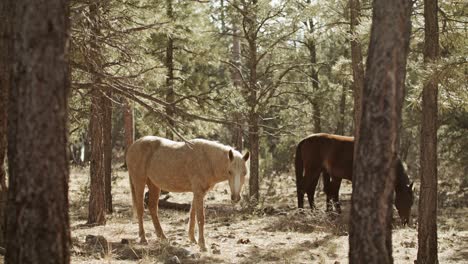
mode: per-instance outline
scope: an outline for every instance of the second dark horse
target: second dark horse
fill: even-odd
[[[304,207],[304,196],[307,192],[310,207],[314,209],[314,196],[316,187],[321,173],[323,173],[324,190],[327,197],[327,211],[331,211],[333,203],[337,212],[341,212],[339,200],[339,191],[342,179],[352,180],[354,142],[354,138],[350,137],[322,133],[318,134],[314,134],[302,140],[297,146],[295,162],[298,205],[299,209]],[[408,223],[413,202],[413,183],[409,183],[409,179],[402,164],[401,160],[398,159],[396,163],[395,206],[404,225]]]

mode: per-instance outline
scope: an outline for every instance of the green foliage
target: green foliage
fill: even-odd
[[[100,85],[114,89],[114,134],[121,142],[122,132],[121,96],[132,99],[135,110],[136,137],[151,134],[164,136],[167,126],[164,104],[150,98],[137,95],[138,92],[163,101],[167,90],[165,60],[168,35],[174,39],[175,105],[180,111],[175,114],[175,129],[185,138],[204,137],[231,144],[233,129],[229,123],[234,112],[240,112],[243,120],[244,136],[248,148],[246,120],[248,116],[245,87],[235,88],[232,81],[232,58],[233,22],[238,23],[241,40],[241,71],[245,80],[249,78],[246,60],[248,45],[243,35],[241,10],[232,5],[231,1],[185,1],[173,1],[173,20],[166,16],[166,1],[139,0],[106,2],[101,11],[101,46],[99,51],[92,50],[89,44],[91,36],[88,1],[74,0],[71,4],[72,31],[71,52],[73,89],[70,96],[70,140],[75,141],[88,131],[90,92],[96,74],[90,70],[93,56],[98,52],[103,59],[103,69],[99,69]],[[370,2],[364,0],[361,22],[354,37],[350,35],[347,8],[348,0],[318,1],[308,4],[304,1],[260,1],[257,5],[257,21],[265,21],[258,33],[258,54],[263,56],[258,62],[258,86],[262,89],[275,86],[268,98],[260,97],[256,111],[260,114],[261,140],[261,176],[288,170],[292,163],[295,146],[299,140],[313,132],[313,119],[312,102],[316,99],[321,107],[322,132],[336,133],[341,117],[339,107],[343,90],[345,98],[345,134],[352,135],[353,117],[352,72],[350,62],[350,38],[357,38],[362,44],[364,57],[367,53],[371,15]],[[413,16],[413,31],[407,69],[406,92],[401,133],[401,155],[407,162],[413,178],[417,178],[419,158],[419,135],[422,87],[431,77],[439,80],[439,159],[444,167],[442,177],[461,177],[456,171],[468,163],[467,147],[468,117],[467,66],[466,7],[461,3],[444,0],[440,2],[439,21],[440,27],[441,59],[426,67],[422,55],[424,40],[422,5],[417,3]],[[308,41],[316,43],[317,63],[311,64],[309,51],[305,45]],[[314,90],[310,74],[311,66],[318,69],[319,90]],[[314,23],[314,30],[307,29],[305,22],[311,19]]]

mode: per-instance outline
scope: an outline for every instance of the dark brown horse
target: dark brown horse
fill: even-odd
[[[321,133],[319,134],[314,134],[302,140],[297,146],[295,162],[298,205],[299,209],[304,207],[304,196],[307,192],[310,207],[314,209],[314,196],[316,187],[321,173],[323,173],[324,191],[327,197],[327,211],[332,210],[333,205],[339,214],[341,211],[339,200],[339,191],[342,179],[352,180],[353,162],[354,138],[350,137]],[[401,160],[398,159],[396,163],[395,205],[404,224],[408,223],[413,202],[413,183],[409,183],[409,179],[402,164]]]

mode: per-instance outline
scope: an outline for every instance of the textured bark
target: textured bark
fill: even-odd
[[[362,116],[359,132],[359,142],[355,146],[355,151],[357,155],[354,160],[353,175],[353,187],[349,242],[350,248],[349,255],[350,263],[392,263],[391,221],[392,213],[392,191],[395,185],[395,175],[394,170],[398,147],[398,131],[401,121],[401,110],[404,93],[404,83],[406,71],[406,60],[409,49],[411,1],[407,0],[388,1],[384,0],[374,0],[373,5],[373,13],[369,51],[362,101]]]
[[[123,113],[124,117],[124,127],[125,147],[125,151],[133,144],[134,140],[134,119],[133,108],[131,104],[129,103],[128,99],[124,99],[124,109]]]
[[[256,5],[257,1],[254,0],[250,5],[244,7],[248,10],[248,15],[245,20],[246,20],[248,30],[245,34],[248,44],[248,61],[249,77],[247,91],[248,96],[247,100],[247,104],[249,108],[249,130],[250,160],[249,196],[258,201],[259,197],[259,123],[257,95],[258,91],[257,82],[258,81],[257,76],[257,28]]]
[[[93,82],[94,83],[91,94],[91,109],[90,126],[91,146],[90,169],[90,197],[88,209],[88,224],[105,224],[106,221],[105,216],[106,209],[105,190],[104,159],[104,149],[103,140],[104,136],[103,132],[104,112],[105,98],[100,88],[101,77],[95,75]],[[100,6],[98,2],[95,2],[90,5],[90,18],[92,22],[91,31],[92,31],[92,35],[90,43],[91,48],[94,53],[92,57],[92,67],[95,67],[95,71],[101,71],[100,49],[97,38],[100,34],[99,23],[99,12]]]
[[[345,135],[345,120],[346,114],[345,116],[346,108],[346,87],[344,83],[342,86],[342,88],[340,102],[339,108],[340,116],[337,127],[337,133],[335,134],[341,135]]]
[[[438,88],[438,82],[436,77],[432,77],[426,84],[423,89],[422,106],[421,147],[420,151],[421,179],[419,207],[418,222],[418,246],[417,263],[422,264],[431,264],[438,263],[437,246],[437,140],[438,108],[437,104]],[[424,7],[425,29],[424,59],[426,63],[434,62],[439,57],[439,40],[438,19],[437,15],[438,5],[437,0],[424,0]]]
[[[12,75],[9,98],[8,127],[8,155],[9,185],[6,230],[6,248],[5,263],[70,263],[70,236],[68,210],[68,187],[69,173],[67,149],[67,100],[70,85],[67,48],[69,21],[68,1],[60,0],[38,1],[13,0],[1,2],[13,2],[15,6],[12,12],[14,39],[14,69]]]
[[[167,40],[166,55],[166,59],[165,63],[167,71],[166,82],[166,102],[173,104],[175,99],[174,86],[174,60],[173,56],[174,46],[174,41],[172,36],[168,33]],[[168,124],[172,127],[175,125],[173,119],[175,110],[174,109],[174,105],[169,105],[171,106],[166,107],[166,112],[168,120]],[[166,13],[169,19],[172,21],[174,20],[172,0],[166,0]],[[166,128],[166,138],[173,139],[173,133],[171,128]]]
[[[360,15],[360,4],[359,0],[349,0],[350,11],[350,15],[351,51],[351,57],[353,74],[354,106],[354,129],[355,141],[357,145],[360,125],[360,118],[362,113],[361,106],[361,100],[364,83],[364,69],[363,62],[361,45],[357,36],[356,32],[356,28],[360,23],[359,19]]]
[[[112,103],[111,96],[112,98],[112,93],[109,89],[105,94],[103,109],[104,111],[103,134],[104,161],[105,195],[106,205],[106,209],[107,213],[113,213],[112,200],[112,182],[111,178],[112,174]]]
[[[309,38],[306,45],[309,51],[310,61],[311,65],[310,69],[310,73],[314,95],[312,99],[313,118],[314,132],[318,133],[322,132],[321,125],[321,111],[319,103],[320,99],[318,95],[319,89],[318,68],[316,64],[317,64],[316,44],[313,38]],[[309,19],[309,33],[312,35],[314,32],[314,23],[312,19]],[[310,0],[306,1],[310,4]]]
[[[13,61],[13,40],[12,25],[14,2],[12,1],[1,1],[0,4],[0,25],[0,246],[4,247],[5,222],[4,221],[7,190],[5,161],[7,146],[7,117],[8,101]]]
[[[242,78],[238,69],[242,68],[241,67],[241,44],[239,35],[239,31],[237,27],[237,21],[233,21],[233,35],[232,42],[233,40],[232,54],[232,62],[237,69],[232,69],[231,76],[235,89],[241,89],[242,85]],[[242,124],[243,122],[241,113],[234,109],[233,117],[233,121],[237,124],[232,125],[232,142],[238,151],[242,151],[243,147],[243,129]]]

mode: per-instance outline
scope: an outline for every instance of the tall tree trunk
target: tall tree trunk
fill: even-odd
[[[126,153],[129,147],[133,144],[134,140],[134,111],[132,106],[127,98],[123,98],[124,102],[123,103],[123,108],[124,128],[124,135],[125,153]],[[126,166],[126,161],[125,164]]]
[[[249,195],[258,201],[259,197],[259,123],[257,95],[257,33],[256,8],[257,1],[253,0],[248,8],[248,12],[250,12],[247,18],[248,28],[248,32],[245,32],[248,44],[249,51],[248,58],[249,77],[248,86],[248,93],[247,104],[249,108],[249,134],[250,154],[251,154],[250,163]]]
[[[432,77],[426,84],[423,89],[422,106],[422,115],[420,161],[421,168],[420,173],[421,180],[418,222],[418,246],[417,263],[422,264],[433,264],[438,263],[437,246],[437,138],[438,108],[437,104],[438,88],[438,82],[437,77]],[[439,39],[438,18],[437,14],[438,8],[438,4],[437,0],[424,0],[425,31],[424,56],[425,63],[429,64],[437,60],[439,53]]]
[[[319,87],[318,70],[317,63],[316,44],[314,38],[310,37],[307,42],[307,47],[309,51],[310,60],[311,64],[311,71],[310,75],[312,80],[312,84],[314,96],[312,100],[313,116],[314,132],[317,133],[322,132],[321,123],[321,111],[319,103],[320,98],[318,97]],[[309,32],[311,35],[314,34],[314,23],[312,19],[309,19]],[[310,4],[310,0],[306,1]]]
[[[88,224],[105,224],[106,221],[105,216],[106,209],[105,186],[104,163],[104,146],[103,142],[104,134],[103,125],[105,112],[104,112],[105,98],[100,86],[101,78],[97,73],[93,81],[94,85],[91,94],[91,109],[90,128],[91,144],[90,185],[90,197],[88,211]],[[92,56],[94,72],[100,72],[102,64],[101,61],[100,47],[97,38],[100,34],[99,15],[101,5],[96,1],[90,5],[90,13],[92,37],[90,43],[92,51]]]
[[[174,120],[173,122],[174,115],[174,106],[173,104],[175,99],[174,86],[174,58],[173,60],[174,41],[172,35],[168,34],[167,38],[168,38],[167,42],[166,53],[166,63],[165,61],[167,71],[166,82],[166,101],[172,105],[166,107],[166,113],[168,118],[168,122],[169,126],[174,127]],[[166,0],[166,13],[169,19],[172,21],[174,20],[172,0]],[[173,133],[171,128],[167,128],[166,133],[166,137],[173,140]]]
[[[358,145],[358,140],[360,124],[359,123],[362,112],[361,107],[361,100],[364,83],[364,70],[362,54],[361,44],[360,44],[356,30],[360,22],[359,20],[360,14],[360,4],[359,0],[349,0],[350,11],[350,15],[351,53],[351,57],[353,74],[354,102],[354,125],[355,145]]]
[[[232,32],[233,30],[232,44],[233,42],[232,53],[232,62],[237,69],[231,69],[231,76],[235,89],[242,89],[242,78],[239,71],[241,68],[241,50],[240,33],[237,27],[237,21],[233,19]],[[232,142],[238,151],[242,151],[243,147],[243,130],[242,125],[243,121],[242,118],[242,114],[236,109],[233,113],[233,119],[235,123],[232,128],[232,136],[233,134]]]
[[[2,4],[8,2],[16,7],[7,11],[12,13],[14,40],[14,62],[15,68],[12,75],[9,99],[8,126],[8,155],[9,185],[6,228],[6,248],[5,263],[70,263],[69,247],[71,243],[69,226],[68,205],[68,191],[69,171],[67,149],[67,102],[70,85],[67,48],[69,23],[69,2],[64,0],[35,1],[17,0],[3,0]]]
[[[349,255],[350,263],[393,263],[391,233],[392,201],[395,178],[394,166],[397,156],[398,144],[398,131],[401,120],[401,111],[404,94],[404,85],[406,70],[406,61],[409,49],[411,2],[407,0],[388,1],[384,0],[374,0],[371,33],[365,83],[362,101],[362,116],[359,132],[359,141],[355,150],[352,187],[353,186],[349,242],[350,248]]]
[[[0,19],[3,23],[0,23],[0,246],[4,247],[5,222],[4,222],[7,191],[5,161],[7,146],[7,124],[8,96],[11,83],[11,77],[13,61],[13,34],[12,30],[13,24],[12,25],[14,2],[12,1],[0,1]]]
[[[112,198],[112,144],[112,93],[110,89],[108,89],[105,94],[103,109],[104,111],[103,134],[104,162],[105,187],[105,191],[106,209],[107,213],[113,213]]]
[[[337,130],[337,134],[342,135],[346,134],[345,133],[345,124],[346,100],[346,86],[343,82],[342,87],[340,102],[339,109],[340,116],[338,121]]]

